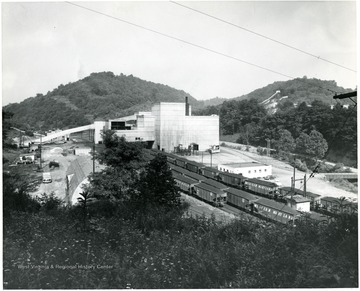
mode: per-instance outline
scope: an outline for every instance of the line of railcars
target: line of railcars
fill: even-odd
[[[275,190],[271,188],[278,185],[267,181],[260,180],[259,186],[255,187],[255,182],[257,179],[248,179],[240,175],[221,172],[216,169],[204,166],[198,163],[179,158],[180,162],[178,162],[176,157],[172,164],[169,160],[169,166],[173,173],[174,180],[182,191],[210,204],[220,207],[226,203],[239,209],[247,211],[257,216],[270,220],[282,223],[287,223],[294,222],[300,215],[300,213],[286,205],[258,196],[263,195],[271,196],[271,191]],[[246,184],[247,179],[248,180],[252,183]],[[243,191],[247,189],[250,191]],[[248,192],[252,191],[254,194]],[[236,186],[236,188],[230,186]]]
[[[286,202],[282,197],[289,193],[289,187],[284,187],[280,188],[276,183],[259,179],[247,178],[239,174],[234,174],[226,172],[222,172],[214,168],[207,167],[199,163],[182,158],[170,153],[161,152],[167,156],[169,167],[178,186],[183,192],[187,193],[215,206],[221,206],[225,203],[249,212],[266,219],[286,224],[294,221],[299,218],[300,212],[297,211],[281,202]],[[314,204],[321,205],[320,195],[311,192],[307,192],[307,196],[309,196]],[[300,195],[305,193],[296,193]],[[327,201],[325,196],[324,202]]]

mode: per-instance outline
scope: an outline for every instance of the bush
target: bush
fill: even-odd
[[[54,213],[64,206],[64,201],[59,198],[55,196],[54,192],[53,192],[49,195],[48,195],[45,193],[42,194],[40,198],[39,196],[37,199],[41,206],[40,211],[42,211],[49,214],[52,213]]]

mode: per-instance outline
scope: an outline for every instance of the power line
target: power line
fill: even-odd
[[[218,55],[223,56],[236,61],[241,62],[254,67],[271,72],[278,75],[285,77],[289,79],[296,79],[295,77],[273,70],[235,57],[226,54],[221,52],[216,51],[212,49],[181,39],[161,32],[129,21],[95,10],[72,2],[66,1],[65,3],[84,9],[89,11],[109,18],[114,20],[128,24],[147,31],[160,35],[164,37],[178,41],[201,49]],[[314,85],[320,88],[327,90],[333,93],[339,93],[335,91],[318,85]],[[303,79],[299,79],[300,81]]]
[[[146,27],[126,20],[116,17],[110,15],[81,5],[66,1],[68,2],[64,2],[78,7],[109,18],[143,29],[171,39],[202,49],[206,51],[232,59],[260,69],[265,70],[284,77],[291,79],[295,79],[295,77],[276,71],[247,61],[215,50],[196,44],[176,37],[171,35],[166,34],[156,30],[151,29]]]
[[[170,2],[177,5],[193,11],[197,13],[201,14],[214,19],[218,21],[222,22],[240,29],[266,39],[284,46],[302,53],[308,55],[317,59],[331,64],[345,69],[356,73],[357,71],[334,62],[308,52],[293,46],[269,37],[267,36],[246,28],[238,25],[217,17],[193,8],[179,3],[175,1],[170,1]]]

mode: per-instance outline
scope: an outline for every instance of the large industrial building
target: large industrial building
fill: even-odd
[[[211,149],[219,148],[219,115],[203,116],[191,116],[191,108],[186,99],[186,103],[175,103],[161,102],[153,106],[151,112],[142,112],[129,116],[107,121],[95,121],[94,128],[95,126],[95,143],[102,143],[102,138],[101,133],[105,130],[114,130],[118,136],[124,136],[127,141],[141,141],[147,143],[148,147],[161,150],[168,152],[172,152],[176,149],[190,149],[196,151],[205,151]]]

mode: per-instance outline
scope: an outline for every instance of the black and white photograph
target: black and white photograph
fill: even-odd
[[[355,1],[170,1],[1,1],[2,83],[2,269],[2,288],[6,290],[69,289],[253,289],[359,288],[358,223],[357,46],[357,15],[359,4]]]

